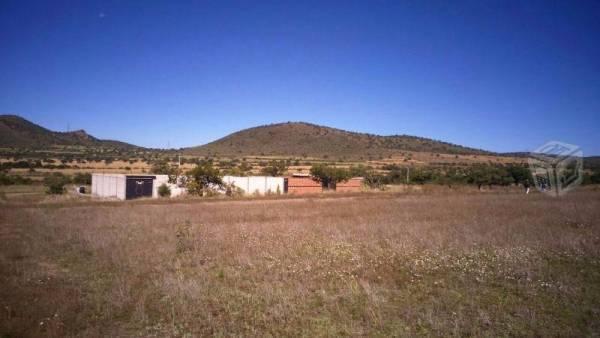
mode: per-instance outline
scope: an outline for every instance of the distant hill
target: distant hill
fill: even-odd
[[[84,130],[80,130],[69,132],[58,132],[52,131],[31,122],[19,116],[13,115],[0,115],[0,147],[23,147],[42,148],[52,146],[82,146],[95,147],[128,148],[138,148],[135,146],[127,143],[116,141],[98,139],[88,134]]]
[[[348,131],[301,122],[289,122],[255,127],[239,131],[205,145],[183,149],[185,153],[192,155],[213,156],[235,156],[258,155],[323,157],[335,159],[342,157],[352,159],[386,156],[406,151],[441,153],[448,154],[475,154],[480,155],[493,153],[426,138],[404,135],[382,136]]]

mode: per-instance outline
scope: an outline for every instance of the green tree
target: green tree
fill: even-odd
[[[433,181],[434,177],[434,174],[432,170],[425,168],[421,168],[415,167],[414,169],[410,171],[410,182],[408,183],[424,184]]]
[[[364,165],[360,164],[356,166],[351,166],[349,169],[349,174],[353,177],[365,177],[371,174],[372,172],[372,168]]]
[[[310,174],[316,179],[325,187],[329,189],[335,190],[338,182],[342,182],[346,181],[352,177],[349,170],[342,168],[338,168],[324,164],[318,164],[312,166],[310,170]]]
[[[151,168],[150,172],[154,174],[165,175],[169,175],[169,183],[177,183],[177,177],[181,174],[180,170],[178,166],[171,165],[168,161],[164,160],[159,160],[154,162]]]
[[[219,170],[213,167],[211,162],[205,162],[200,164],[199,164],[194,168],[187,172],[187,174],[190,178],[187,183],[188,192],[191,194],[195,194],[203,196],[211,186],[215,185],[219,187],[223,185],[222,176]]]
[[[168,162],[165,160],[160,160],[155,162],[154,162],[151,168],[151,172],[154,174],[165,175],[176,175],[177,173],[177,169]]]
[[[403,169],[399,167],[392,167],[392,169],[386,174],[385,179],[386,183],[389,184],[399,184],[406,183],[406,174],[408,169]]]
[[[469,172],[467,179],[469,183],[477,185],[480,191],[483,185],[488,185],[492,181],[490,169],[485,165],[477,164],[472,167]]]
[[[497,166],[495,167],[491,167],[492,174],[491,177],[490,187],[493,185],[499,185],[504,186],[512,184],[515,182],[513,178],[505,167]]]
[[[47,188],[47,194],[63,194],[65,190],[64,187],[66,184],[70,183],[70,178],[62,173],[54,173],[44,178],[44,184]]]
[[[83,185],[91,185],[92,178],[90,173],[76,173],[72,179],[73,183]]]
[[[513,180],[515,184],[523,184],[526,182],[532,182],[533,180],[531,173],[531,172],[527,167],[520,165],[509,165],[506,169]]]
[[[245,173],[242,171],[241,171],[239,167],[235,167],[225,170],[224,169],[224,173],[227,175],[236,176],[245,176]]]
[[[453,185],[465,183],[466,175],[460,170],[456,168],[447,168],[444,170],[436,173],[435,180],[438,184],[447,186],[451,189]]]
[[[8,175],[2,172],[0,172],[0,185],[27,185],[32,184],[32,180],[30,178],[21,176],[19,175]]]
[[[245,174],[249,173],[252,169],[254,167],[248,163],[244,161],[238,166],[239,170]]]
[[[268,176],[280,176],[284,174],[287,169],[287,166],[286,161],[282,160],[278,161],[274,160],[271,160],[265,167],[261,169],[261,173]]]
[[[226,172],[228,175],[237,176],[247,176],[250,171],[251,173],[252,168],[253,167],[246,162],[242,162],[241,164],[237,166],[227,170]]]
[[[469,183],[477,185],[480,190],[483,185],[487,185],[491,187],[494,185],[507,185],[511,184],[515,182],[513,178],[507,169],[503,167],[494,166],[479,164],[473,166],[470,170],[467,178]]]
[[[589,173],[584,173],[583,182],[583,184],[600,184],[600,171],[593,171]]]

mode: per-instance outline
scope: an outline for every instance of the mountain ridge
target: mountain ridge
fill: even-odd
[[[246,156],[253,155],[324,157],[363,158],[389,156],[405,151],[430,152],[452,154],[495,155],[499,154],[479,149],[466,147],[450,143],[427,138],[407,135],[394,135],[384,136],[367,133],[356,132],[304,122],[283,122],[253,127],[241,130],[201,146],[183,148],[184,153],[192,155]]]
[[[140,147],[120,141],[99,139],[89,134],[82,129],[66,132],[53,131],[36,124],[18,115],[7,114],[5,115],[0,115],[0,147],[11,147],[15,148],[24,147],[72,146],[94,146],[118,148],[140,148]]]

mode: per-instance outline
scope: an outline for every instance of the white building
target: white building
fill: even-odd
[[[158,198],[158,187],[166,183],[171,189],[171,196],[173,197],[183,193],[182,189],[168,183],[169,178],[168,175],[153,175],[115,174],[110,174],[92,173],[92,196],[106,198],[114,198],[122,200],[144,197],[149,197]]]
[[[285,186],[285,178],[281,177],[259,176],[240,177],[238,176],[224,176],[222,179],[223,183],[234,186],[242,190],[247,194],[262,194],[278,193],[283,194],[287,190]]]

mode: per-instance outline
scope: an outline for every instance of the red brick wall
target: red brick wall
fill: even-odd
[[[287,177],[288,183],[288,193],[293,194],[300,194],[321,193],[323,190],[320,182],[315,180],[310,177]],[[345,182],[338,183],[336,187],[336,191],[343,192],[360,192],[362,187],[363,178],[353,178]]]
[[[320,193],[323,191],[321,187],[301,187],[297,186],[293,187],[288,186],[288,193],[291,194],[307,194]]]
[[[321,183],[312,179],[311,177],[288,177],[288,193],[293,194],[301,194],[318,193],[322,192]]]
[[[345,182],[341,182],[337,183],[336,187],[336,191],[343,192],[360,192],[362,187],[363,179],[364,178],[353,178]]]

